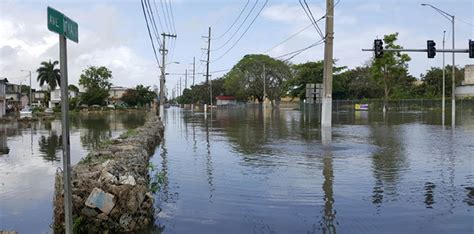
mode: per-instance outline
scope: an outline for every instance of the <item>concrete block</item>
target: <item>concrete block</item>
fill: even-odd
[[[114,195],[107,193],[102,190],[98,188],[94,188],[92,192],[90,194],[85,203],[85,205],[92,208],[97,208],[99,209],[104,213],[108,215],[115,205],[114,199]]]

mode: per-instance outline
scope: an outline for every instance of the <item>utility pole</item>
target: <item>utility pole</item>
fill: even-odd
[[[185,69],[185,89],[187,89],[187,69]]]
[[[161,69],[160,88],[160,102],[159,115],[161,118],[164,111],[165,97],[165,90],[166,74],[165,70],[166,62],[166,56],[168,52],[166,48],[166,37],[175,38],[178,36],[174,34],[170,34],[162,33],[163,40],[163,44],[161,49],[159,50],[162,54],[162,64]]]
[[[179,84],[179,96],[181,96],[181,92],[182,94],[181,90],[182,92],[182,84],[181,80],[182,82],[182,77],[180,77]]]
[[[194,87],[195,83],[195,57],[193,57],[193,80],[192,84]]]
[[[456,107],[455,98],[455,54],[453,51],[452,56],[452,128],[456,127],[455,126],[455,122],[456,118],[455,119],[456,111],[455,105]],[[455,17],[456,16],[452,15],[452,48],[454,51],[455,47]]]
[[[325,39],[324,62],[323,85],[324,87],[323,92],[321,124],[322,127],[331,127],[332,123],[332,93],[333,53],[333,48],[334,30],[333,32],[334,24],[334,0],[327,0],[326,5],[326,34]]]
[[[209,27],[208,32],[208,43],[207,52],[206,69],[206,84],[209,89],[210,99],[210,105],[212,105],[212,88],[210,82],[209,83],[210,78],[209,71],[210,58],[210,54],[211,36],[211,27]]]
[[[265,105],[266,98],[267,94],[266,93],[266,77],[265,68],[265,64],[263,64],[263,105]]]
[[[442,126],[445,126],[445,68],[445,52],[443,52],[443,65],[442,90]],[[443,31],[443,43],[442,41],[443,51],[445,48],[445,37],[446,31]]]

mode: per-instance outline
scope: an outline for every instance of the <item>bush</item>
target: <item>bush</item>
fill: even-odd
[[[45,108],[43,107],[35,107],[33,108],[32,109],[32,113],[44,112],[45,110]]]
[[[58,105],[56,106],[55,106],[51,109],[53,109],[53,112],[57,113],[61,112],[61,107],[62,106]]]

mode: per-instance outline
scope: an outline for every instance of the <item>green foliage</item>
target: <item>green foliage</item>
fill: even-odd
[[[153,193],[155,193],[161,190],[162,184],[163,186],[166,182],[166,173],[163,171],[160,172],[156,174],[155,175],[151,183],[151,188],[150,188]]]
[[[437,68],[433,67],[424,74],[421,75],[423,82],[421,86],[417,88],[417,93],[422,95],[427,98],[440,98],[442,95],[442,76],[443,72],[442,68]],[[452,92],[452,66],[446,66],[445,74],[446,96],[451,96]],[[455,67],[455,79],[456,85],[461,85],[461,83],[464,78],[464,70],[457,67]]]
[[[35,107],[33,108],[32,109],[32,113],[35,113],[44,112],[45,108],[41,107]]]
[[[40,86],[43,86],[44,84],[48,84],[50,90],[54,90],[56,87],[60,85],[60,70],[59,68],[55,68],[57,64],[58,66],[58,61],[51,62],[51,60],[48,62],[45,61],[41,62],[41,65],[37,70],[38,75],[37,80],[38,81]]]
[[[83,86],[86,90],[81,96],[81,102],[90,106],[93,105],[104,105],[109,95],[109,91],[112,84],[109,80],[112,78],[112,73],[108,68],[101,66],[102,67],[89,66],[81,75],[79,81],[79,85]]]
[[[407,54],[403,54],[399,52],[393,52],[385,51],[381,58],[376,58],[372,60],[371,69],[372,77],[380,83],[383,87],[384,93],[384,99],[387,100],[392,95],[396,97],[406,96],[408,91],[404,90],[407,86],[411,88],[414,78],[408,75],[408,62],[412,59]],[[398,33],[385,35],[383,40],[385,45],[384,49],[398,49],[402,48],[401,46],[396,44]]]
[[[291,77],[291,73],[289,65],[283,61],[272,58],[267,55],[257,54],[251,54],[243,57],[231,70],[224,78],[224,87],[227,94],[235,96],[241,100],[246,100],[250,97],[263,101],[264,82],[266,88],[267,98],[278,101],[287,93],[287,83]]]
[[[78,94],[79,92],[79,88],[76,86],[72,84],[68,85],[68,90],[71,91],[72,91]]]
[[[156,93],[150,89],[150,86],[137,85],[135,89],[128,89],[124,94],[121,99],[124,102],[129,106],[139,106],[141,107],[150,104],[156,97]]]
[[[69,110],[74,110],[78,108],[79,107],[79,103],[80,101],[79,97],[72,97],[70,98],[69,99]]]
[[[55,106],[52,108],[54,113],[57,113],[61,112],[61,107],[62,106],[59,105]]]
[[[306,84],[323,83],[324,61],[317,61],[315,62],[309,62],[292,66],[292,72],[293,74],[287,85],[289,89],[289,94],[293,97],[299,97],[302,101],[306,96]],[[345,73],[339,73],[346,68],[333,66],[333,70],[335,74],[333,78],[333,94],[334,98],[344,98],[347,87],[345,87],[347,84],[346,78],[348,77],[343,74]]]
[[[128,129],[127,131],[121,134],[119,138],[126,139],[126,138],[138,135],[138,131],[135,129]]]

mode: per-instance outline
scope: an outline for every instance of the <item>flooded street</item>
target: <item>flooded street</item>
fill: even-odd
[[[0,124],[0,230],[14,230],[20,233],[52,233],[50,226],[53,217],[52,206],[54,187],[54,177],[56,170],[62,169],[61,132],[61,122],[59,118],[55,120],[26,123],[15,122],[11,123]],[[71,128],[71,160],[74,165],[86,155],[89,149],[97,145],[101,141],[118,136],[127,129],[134,128],[143,124],[145,120],[145,112],[119,112],[103,114],[72,114],[70,118]]]
[[[252,108],[220,109],[207,114],[175,108],[166,109],[165,122],[165,138],[151,159],[153,165],[152,175],[162,174],[164,183],[156,195],[155,229],[167,233],[410,233],[472,233],[474,216],[474,127],[473,112],[466,111],[458,115],[458,126],[453,132],[450,127],[441,128],[437,112],[416,112],[390,113],[384,118],[381,113],[355,112],[334,113],[335,125],[330,133],[320,130],[316,110],[301,110],[283,109],[275,111]],[[0,230],[13,230],[23,233],[51,233],[54,174],[62,166],[60,120],[44,122],[1,124],[0,187]],[[71,116],[71,149],[72,161],[75,165],[89,150],[101,141],[120,135],[124,130],[143,125],[145,118],[144,112],[105,114],[81,114]]]
[[[334,113],[335,125],[331,134],[321,133],[315,110],[297,110],[263,111],[257,108],[245,108],[213,111],[212,115],[172,108],[167,110],[165,121],[165,139],[152,160],[157,172],[165,174],[164,186],[157,196],[157,204],[156,225],[166,233],[389,233],[472,233],[474,229],[474,152],[474,129],[473,112],[466,111],[458,115],[458,126],[454,131],[449,127],[442,129],[438,112],[416,112],[390,113],[384,118],[382,113],[354,112],[345,112]]]

